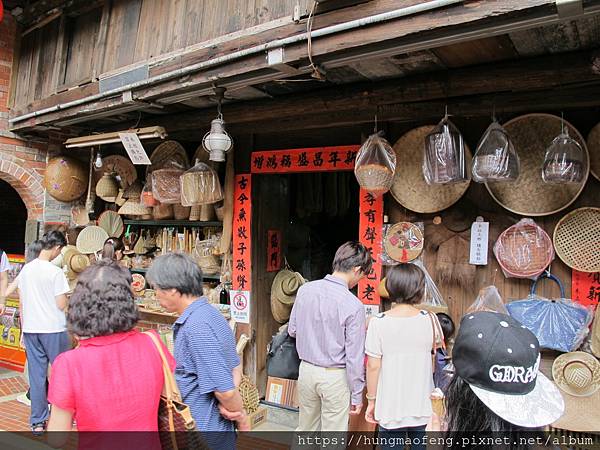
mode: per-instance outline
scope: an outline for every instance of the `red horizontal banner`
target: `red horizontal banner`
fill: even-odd
[[[283,173],[328,171],[341,170],[353,170],[356,155],[360,147],[359,145],[346,146],[326,147],[253,152],[251,159],[251,173],[256,174],[268,174]]]

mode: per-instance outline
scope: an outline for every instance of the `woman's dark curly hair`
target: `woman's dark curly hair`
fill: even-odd
[[[67,321],[69,330],[76,335],[82,337],[88,337],[103,336],[131,330],[137,323],[139,316],[131,288],[132,277],[129,271],[111,260],[101,260],[89,267],[79,275],[77,284],[69,302]]]

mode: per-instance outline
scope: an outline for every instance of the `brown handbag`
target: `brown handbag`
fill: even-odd
[[[157,337],[152,332],[143,332],[151,338],[159,353],[162,363],[164,378],[163,390],[161,394],[158,411],[158,429],[163,450],[182,450],[187,448],[194,449],[208,449],[196,429],[196,425],[191,413],[189,406],[182,402],[181,395],[178,388],[161,345]]]

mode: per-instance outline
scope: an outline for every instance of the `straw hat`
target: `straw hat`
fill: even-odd
[[[409,131],[400,138],[394,145],[397,161],[394,179],[390,191],[395,200],[409,210],[420,213],[433,213],[446,209],[458,201],[468,189],[470,181],[446,185],[428,185],[425,181],[422,170],[425,138],[436,127],[432,125],[426,125]],[[469,168],[471,164],[471,152],[465,143],[466,163]],[[468,170],[469,178],[471,172]]]
[[[574,202],[584,188],[590,163],[586,163],[585,175],[581,183],[557,184],[547,184],[542,180],[541,175],[546,150],[550,145],[552,141],[561,131],[561,118],[550,114],[529,114],[512,119],[503,126],[511,138],[520,160],[520,175],[514,182],[507,182],[486,183],[487,188],[493,198],[506,209],[517,214],[527,216],[545,216],[561,211]],[[564,124],[568,131],[570,136],[578,142],[584,151],[586,159],[588,154],[585,142],[579,132],[565,120]]]
[[[552,367],[552,372],[554,380],[561,390],[571,395],[578,397],[586,397],[595,393],[600,387],[600,362],[593,356],[585,352],[577,351],[560,355],[555,360]]]
[[[81,273],[86,268],[90,265],[90,261],[88,257],[80,252],[75,248],[69,248],[65,253],[64,258],[64,264],[67,268],[68,274],[68,278],[72,279],[77,277],[77,274]]]
[[[88,226],[81,231],[77,238],[76,244],[77,250],[84,254],[91,254],[100,251],[103,247],[104,243],[109,236],[105,230],[98,226]]]
[[[139,199],[129,199],[119,208],[118,213],[119,215],[136,216],[141,216],[151,214],[152,212],[151,208],[146,207],[140,203]]]
[[[279,323],[284,323],[288,320],[298,289],[305,281],[301,274],[286,269],[282,269],[274,278],[271,290],[271,308],[274,319]]]
[[[587,139],[587,144],[590,160],[590,173],[600,181],[600,123],[598,123],[590,132]]]

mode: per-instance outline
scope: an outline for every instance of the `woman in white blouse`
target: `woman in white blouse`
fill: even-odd
[[[387,273],[385,286],[391,300],[394,304],[392,309],[373,318],[369,323],[365,348],[368,356],[367,371],[367,394],[368,404],[364,418],[369,422],[379,424],[380,448],[385,449],[402,447],[395,438],[410,438],[412,449],[426,449],[423,440],[426,426],[432,414],[430,395],[434,387],[433,379],[432,352],[434,341],[441,341],[441,337],[433,330],[440,330],[435,315],[419,309],[416,305],[422,302],[425,290],[425,276],[420,268],[412,264],[401,264],[394,267]]]

